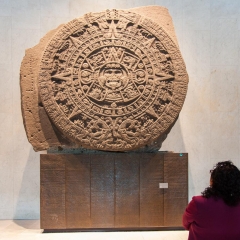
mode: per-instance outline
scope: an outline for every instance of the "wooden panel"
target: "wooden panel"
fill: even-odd
[[[122,227],[135,227],[139,226],[140,207],[139,194],[139,160],[136,154],[131,154],[117,153],[115,159],[115,228]]]
[[[187,154],[169,153],[104,153],[102,154],[53,154],[41,155],[41,228],[46,229],[114,229],[156,229],[160,227],[177,227],[181,226],[182,214],[188,202],[188,183]],[[165,190],[159,188],[159,182],[168,182],[169,188]]]
[[[163,154],[147,153],[143,153],[140,162],[140,227],[145,227],[164,226],[163,209],[163,189],[159,189],[159,183],[163,182],[163,161],[164,159]]]
[[[96,155],[92,156],[91,163],[91,219],[93,228],[110,228],[114,227],[114,162],[113,155],[110,154],[106,155]]]
[[[89,158],[90,158],[88,154],[74,155],[66,155],[66,218],[67,228],[84,228],[91,227],[90,210],[90,162]]]
[[[52,155],[40,154],[40,170],[41,168],[40,177],[40,211],[41,219],[40,224],[42,229],[62,229],[66,228],[65,215],[65,163],[64,159],[60,156],[52,158]]]
[[[169,153],[164,155],[164,182],[168,182],[168,189],[164,189],[164,226],[182,226],[182,215],[187,205],[188,201],[188,156],[186,153],[182,154],[176,153]]]

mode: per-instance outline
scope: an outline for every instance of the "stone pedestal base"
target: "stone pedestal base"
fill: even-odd
[[[181,229],[182,223],[182,214],[188,202],[188,155],[176,153],[159,153],[113,153],[91,154],[43,154],[40,156],[41,164],[41,228],[46,231],[107,230],[153,230],[170,228],[171,229]]]

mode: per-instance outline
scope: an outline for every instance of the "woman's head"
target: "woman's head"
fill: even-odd
[[[202,194],[204,197],[208,198],[212,196],[214,197],[218,197],[222,198],[227,205],[233,206],[239,203],[240,201],[240,172],[238,168],[230,161],[223,161],[225,162],[220,162],[216,164],[212,170],[210,170],[211,176],[211,181],[210,187],[206,188]]]

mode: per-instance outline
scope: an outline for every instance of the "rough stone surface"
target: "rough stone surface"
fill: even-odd
[[[109,151],[126,151],[138,149],[145,151],[152,149],[158,150],[177,118],[182,107],[187,91],[188,78],[185,66],[178,47],[171,18],[166,8],[151,6],[125,10],[108,10],[98,13],[90,13],[59,27],[46,35],[37,46],[27,51],[21,66],[21,84],[23,117],[28,139],[36,151],[58,146],[65,147],[84,148]]]

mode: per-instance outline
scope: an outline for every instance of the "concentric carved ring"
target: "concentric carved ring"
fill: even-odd
[[[40,96],[47,112],[52,121],[63,134],[82,146],[87,148],[112,151],[122,151],[135,149],[143,146],[153,141],[166,132],[176,119],[181,109],[186,95],[188,78],[183,60],[177,47],[169,36],[160,26],[137,14],[129,12],[113,10],[99,13],[86,15],[82,18],[72,21],[62,27],[49,42],[44,52],[41,62],[39,80]]]

